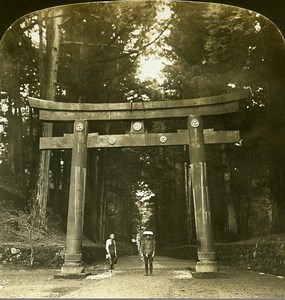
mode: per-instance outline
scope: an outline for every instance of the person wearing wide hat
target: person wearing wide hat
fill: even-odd
[[[152,275],[153,275],[153,260],[155,253],[155,241],[153,238],[153,232],[148,230],[146,231],[144,231],[143,234],[144,237],[141,244],[140,253],[142,258],[143,258],[145,265],[145,276]]]

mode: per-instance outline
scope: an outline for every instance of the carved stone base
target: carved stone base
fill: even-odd
[[[80,274],[84,272],[84,268],[81,262],[79,261],[65,261],[65,262],[61,268],[61,274]]]
[[[84,273],[84,268],[80,262],[72,262],[68,261],[70,262],[65,262],[61,268],[61,273],[59,274],[54,275],[54,278],[57,279],[82,279],[90,275],[92,273]]]
[[[198,251],[198,261],[195,267],[197,273],[203,273],[218,272],[218,265],[215,257],[215,253],[214,251],[208,252],[202,251]]]
[[[202,261],[204,262],[199,262],[197,263],[195,268],[197,273],[201,273],[218,272],[218,265],[216,261]]]
[[[220,276],[222,275],[218,272],[193,272],[191,273],[193,278],[196,279],[211,279],[223,277],[225,276]]]
[[[92,274],[90,273],[62,273],[54,275],[54,279],[83,279]]]

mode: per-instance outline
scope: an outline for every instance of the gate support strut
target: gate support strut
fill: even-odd
[[[81,120],[76,120],[74,123],[73,140],[72,157],[70,183],[68,213],[66,241],[65,258],[64,263],[61,269],[61,274],[79,274],[84,272],[84,268],[82,265],[82,244],[83,230],[84,210],[86,179],[87,153],[87,142],[88,126],[87,121]]]
[[[196,272],[205,273],[214,272],[218,272],[218,265],[215,256],[213,238],[211,216],[208,189],[206,167],[206,158],[204,141],[202,117],[195,115],[190,115],[187,124],[189,139],[189,148],[190,162],[192,186],[194,204],[196,231],[197,239],[198,261],[196,265]]]

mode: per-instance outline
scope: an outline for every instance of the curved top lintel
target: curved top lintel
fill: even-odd
[[[248,94],[244,91],[240,91],[236,92],[228,93],[209,97],[197,98],[193,99],[173,100],[158,101],[118,103],[68,103],[51,101],[30,97],[28,97],[29,104],[31,107],[38,108],[42,110],[65,111],[85,111],[94,112],[127,111],[153,110],[168,109],[172,109],[201,106],[208,106],[230,102],[234,102],[248,98]]]

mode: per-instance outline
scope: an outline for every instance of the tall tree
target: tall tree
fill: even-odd
[[[39,50],[40,60],[40,65],[44,68],[39,70],[41,80],[39,84],[43,87],[41,90],[41,97],[55,102],[57,83],[58,61],[59,56],[60,34],[60,26],[62,19],[61,15],[63,10],[51,10],[46,17],[46,37],[47,35],[46,50],[44,46],[42,34],[40,34],[40,46]],[[49,192],[49,182],[50,154],[50,150],[45,150],[40,153],[38,176],[36,191],[34,202],[34,208],[37,219],[38,225],[42,227],[46,227],[46,218],[47,204]],[[43,123],[42,136],[45,137],[52,137],[52,123]],[[46,64],[43,63],[44,56],[42,52],[46,52]],[[38,25],[42,28],[42,23]]]

